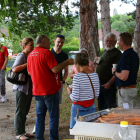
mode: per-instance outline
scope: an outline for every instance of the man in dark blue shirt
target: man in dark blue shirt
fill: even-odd
[[[121,107],[125,105],[123,104],[127,104],[128,109],[129,108],[133,108],[133,104],[135,97],[136,99],[137,94],[137,90],[136,83],[137,85],[136,79],[137,81],[137,75],[139,67],[139,58],[137,53],[131,48],[132,42],[132,36],[128,33],[124,32],[126,33],[121,33],[120,36],[119,43],[118,43],[120,48],[123,52],[122,56],[119,62],[118,61],[117,69],[112,68],[112,72],[116,77],[116,85],[117,85],[119,89],[118,92],[118,106]]]
[[[51,51],[53,54],[55,58],[58,63],[59,64],[63,62],[68,59],[68,55],[60,49],[64,46],[63,45],[65,40],[65,37],[63,35],[59,35],[59,34],[55,36],[55,38],[54,42],[55,46],[51,49]],[[68,75],[68,67],[67,65],[64,69],[64,76],[62,76],[62,70],[60,73],[60,77],[61,89],[59,91],[59,104],[62,104],[62,98],[63,84],[64,84],[66,79]]]

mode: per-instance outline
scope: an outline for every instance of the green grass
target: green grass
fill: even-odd
[[[68,76],[66,80],[66,82],[71,83],[72,85],[73,80]]]
[[[7,72],[12,68],[7,67],[6,68],[5,74],[9,73]]]

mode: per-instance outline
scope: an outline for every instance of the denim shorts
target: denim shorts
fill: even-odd
[[[72,129],[76,122],[75,122],[74,118],[76,117],[77,109],[78,107],[79,109],[79,116],[83,116],[88,114],[96,112],[95,103],[91,106],[89,107],[83,107],[77,104],[75,105],[76,104],[72,104],[71,110],[71,114],[70,125],[71,130]]]

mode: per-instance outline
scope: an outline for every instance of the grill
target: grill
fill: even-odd
[[[119,124],[111,124],[99,123],[95,123],[99,117],[106,114],[106,115],[111,112],[112,113],[120,113],[129,114],[131,113],[140,114],[140,110],[138,109],[126,109],[118,108],[114,108],[110,110],[108,109],[100,111],[90,114],[83,116],[83,117],[82,121],[78,121],[79,119],[79,117],[77,117],[77,121],[75,125],[71,130],[70,128],[70,135],[74,135],[75,139],[76,140],[112,140],[111,138],[114,133],[121,128]],[[140,126],[136,125],[129,125],[129,129],[133,135],[136,139],[136,140],[140,140]]]
[[[75,140],[113,140],[109,138],[101,138],[93,137],[81,136],[75,136]]]

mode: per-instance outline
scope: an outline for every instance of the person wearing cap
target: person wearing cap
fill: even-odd
[[[116,102],[116,94],[117,90],[116,85],[116,77],[112,74],[111,70],[113,66],[112,64],[117,64],[121,57],[121,51],[116,48],[115,49],[116,42],[117,44],[117,39],[116,35],[112,33],[109,33],[105,36],[104,41],[105,45],[105,49],[100,57],[101,59],[99,63],[97,64],[96,71],[99,76],[100,82],[100,93],[98,99],[98,106],[99,110],[103,110],[109,108],[113,108],[117,107]],[[97,57],[95,57],[94,63],[96,63],[97,59]]]
[[[62,50],[63,45],[65,41],[65,37],[66,36],[62,35],[59,34],[55,36],[55,38],[54,42],[55,46],[51,49],[51,51],[53,54],[58,64],[62,63],[63,62],[68,59],[68,55],[63,51]],[[60,79],[61,87],[59,91],[59,104],[62,104],[62,99],[63,85],[64,84],[66,79],[67,79],[68,73],[68,67],[67,65],[64,69],[64,75],[62,75],[62,70],[60,73]]]
[[[1,43],[0,45],[0,83],[1,97],[1,102],[5,102],[6,101],[5,97],[6,93],[5,88],[5,74],[6,66],[8,62],[8,52],[7,47],[2,45]]]
[[[118,93],[118,105],[119,107],[123,107],[124,103],[127,103],[128,106],[127,107],[131,109],[133,109],[133,103],[135,99],[137,96],[137,86],[136,88],[137,80],[137,75],[139,67],[139,59],[138,54],[134,51],[132,47],[131,48],[133,38],[132,37],[129,33],[125,32],[118,35],[120,36],[118,44],[119,44],[119,47],[123,52],[122,56],[119,62],[118,61],[117,69],[113,68],[112,69],[112,73],[115,77],[116,75],[116,84],[118,87],[119,88]]]
[[[75,63],[72,68],[72,70],[70,74],[70,78],[73,79],[74,75],[78,73],[77,68],[76,70]],[[88,67],[93,73],[95,70],[93,63],[94,62],[89,61],[89,66]],[[89,55],[88,51],[84,48],[82,49],[78,52],[83,53],[84,53],[88,55],[89,57]]]

